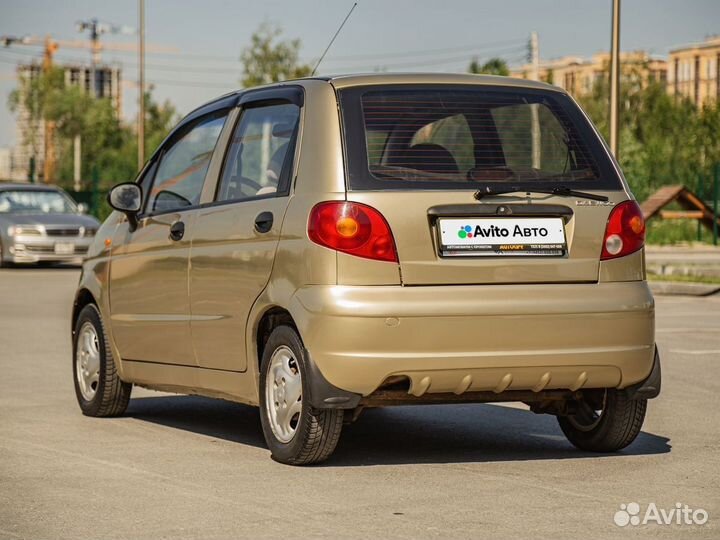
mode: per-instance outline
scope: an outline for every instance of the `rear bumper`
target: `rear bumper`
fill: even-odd
[[[432,393],[525,390],[537,392],[555,389],[626,388],[647,378],[653,367],[654,347],[654,302],[646,281],[585,284],[402,287],[398,286],[355,287],[337,286],[309,286],[298,290],[293,298],[292,312],[311,357],[327,382],[340,389],[367,396],[391,376],[406,376],[410,382],[410,393],[416,396]]]

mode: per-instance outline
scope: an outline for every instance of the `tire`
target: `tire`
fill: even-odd
[[[10,263],[4,259],[4,249],[2,244],[0,241],[0,268],[6,268],[10,267]]]
[[[123,415],[128,405],[133,385],[124,382],[119,378],[109,342],[97,307],[90,303],[81,310],[76,321],[73,339],[73,377],[77,401],[84,415],[95,417],[109,417]]]
[[[344,411],[339,409],[314,409],[305,397],[309,395],[308,362],[300,337],[294,329],[288,326],[279,326],[272,331],[265,347],[261,363],[259,391],[261,423],[265,439],[274,460],[291,465],[308,465],[326,460],[333,452],[337,444],[342,430]]]
[[[580,402],[578,414],[557,417],[559,424],[567,439],[577,448],[585,451],[605,453],[618,451],[632,443],[641,431],[647,408],[647,400],[630,400],[622,393],[613,389],[608,389],[596,403]],[[589,412],[595,416],[589,417]]]

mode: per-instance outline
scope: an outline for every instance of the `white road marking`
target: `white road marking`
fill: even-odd
[[[719,332],[717,328],[656,328],[656,333],[717,333]]]
[[[720,349],[704,350],[696,350],[676,349],[672,349],[668,352],[681,354],[698,355],[704,355],[715,354],[720,355]]]

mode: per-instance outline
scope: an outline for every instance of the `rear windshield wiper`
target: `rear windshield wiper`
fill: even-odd
[[[474,195],[475,200],[480,200],[485,197],[519,192],[536,193],[541,193],[560,196],[571,196],[604,202],[609,200],[607,196],[599,195],[571,189],[565,186],[560,186],[552,188],[521,188],[517,186],[512,186],[505,188],[494,188],[488,186],[477,191]]]

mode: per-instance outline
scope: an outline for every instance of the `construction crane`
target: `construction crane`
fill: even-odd
[[[22,36],[0,35],[0,42],[5,48],[16,45],[25,46],[43,46],[42,68],[44,73],[49,72],[54,64],[54,56],[60,48],[67,49],[87,49],[91,51],[91,92],[94,97],[98,95],[95,77],[95,66],[100,60],[101,51],[138,52],[138,46],[130,43],[118,43],[104,44],[99,41],[100,34],[109,33],[128,32],[127,27],[119,27],[99,22],[96,18],[88,21],[78,23],[78,31],[91,30],[91,41],[77,40],[66,40],[56,39],[50,36],[43,37],[28,35]],[[56,158],[54,142],[55,123],[47,120],[44,124],[44,153],[43,178],[46,183],[51,183],[55,180]],[[158,45],[145,45],[146,51],[153,53],[179,53],[177,48]],[[76,160],[75,171],[75,176],[79,176],[79,140],[74,143]]]

